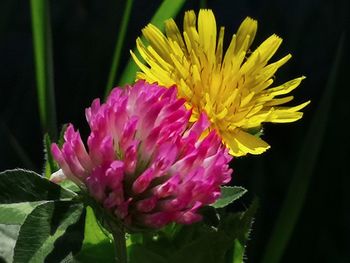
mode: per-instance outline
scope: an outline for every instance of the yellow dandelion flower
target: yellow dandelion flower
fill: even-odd
[[[247,17],[240,26],[237,32],[233,37],[225,54],[223,50],[224,27],[220,27],[218,35],[215,17],[211,10],[200,10],[197,24],[195,11],[187,11],[184,16],[183,29],[182,35],[173,19],[167,20],[165,24],[165,35],[151,23],[141,31],[150,45],[146,46],[138,37],[137,42],[137,48],[145,64],[132,52],[132,56],[142,72],[137,72],[137,79],[144,79],[149,82],[154,82],[167,87],[177,84],[179,96],[187,100],[186,106],[193,109],[192,121],[196,120],[201,111],[205,111],[211,122],[211,129],[216,129],[229,149],[231,154],[235,156],[241,156],[247,154],[260,154],[270,147],[266,142],[251,132],[261,129],[262,123],[267,122],[282,123],[293,122],[301,118],[303,113],[299,111],[307,105],[309,101],[294,107],[280,105],[292,100],[294,96],[285,96],[298,86],[304,77],[296,78],[276,87],[269,87],[273,84],[275,71],[291,58],[289,54],[275,62],[267,64],[280,45],[283,40],[276,35],[269,36],[253,53],[249,51],[257,30],[257,21]]]

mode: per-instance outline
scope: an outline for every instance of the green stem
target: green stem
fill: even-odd
[[[38,100],[40,119],[42,127],[44,133],[48,132],[52,140],[56,140],[56,118],[55,99],[53,77],[53,61],[51,37],[51,32],[49,8],[49,4],[47,0],[31,0],[31,14],[33,38],[33,42],[36,76],[36,83]]]
[[[115,225],[112,229],[112,233],[114,241],[115,247],[115,259],[117,263],[127,263],[127,251],[126,244],[125,231],[123,228],[116,226]]]
[[[113,87],[115,83],[116,75],[118,71],[120,63],[121,53],[124,42],[128,24],[129,23],[130,15],[133,3],[133,0],[127,0],[123,15],[121,24],[119,30],[119,34],[115,48],[113,56],[112,64],[110,70],[107,85],[105,91],[105,97],[107,97],[110,91]]]
[[[82,201],[89,206],[94,210],[94,214],[101,229],[101,230],[106,229],[112,234],[114,240],[115,254],[115,263],[128,263],[127,256],[126,237],[126,233],[125,228],[122,222],[117,219],[114,215],[104,209],[104,208],[88,195],[82,195]],[[110,238],[110,234],[106,234],[109,236]]]

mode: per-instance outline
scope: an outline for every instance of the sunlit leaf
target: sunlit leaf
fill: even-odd
[[[37,206],[27,217],[20,229],[14,251],[14,262],[57,262],[71,253],[75,253],[79,251],[83,238],[83,224],[85,217],[83,204],[77,203],[70,201],[51,201]]]
[[[0,204],[0,224],[22,224],[24,221],[27,215],[31,213],[34,208],[40,204],[44,202],[42,201],[38,201],[40,202],[25,202],[21,203],[5,204]]]
[[[221,188],[221,196],[212,206],[215,208],[222,208],[230,204],[241,197],[242,196],[248,191],[242,187],[235,186],[231,187],[232,186],[224,186],[222,187]]]
[[[4,262],[8,263],[12,262],[13,256],[13,250],[15,246],[16,241],[20,227],[20,225],[16,225],[0,224],[0,263]]]
[[[85,230],[83,244],[82,248],[80,252],[75,258],[79,261],[86,263],[105,262],[114,262],[114,248],[112,240],[101,228],[97,221],[96,217],[94,215],[93,210],[89,207],[87,207],[87,211],[85,225]]]

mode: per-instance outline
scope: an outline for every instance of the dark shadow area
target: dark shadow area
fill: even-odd
[[[63,235],[55,241],[54,248],[50,254],[46,257],[45,262],[50,263],[61,262],[65,262],[64,260],[68,260],[66,262],[71,262],[66,258],[71,256],[71,260],[73,257],[72,256],[79,252],[81,248],[83,242],[84,236],[84,230],[86,214],[85,208],[78,221],[68,227]],[[55,219],[55,210],[52,219]],[[51,225],[56,224],[52,222]]]

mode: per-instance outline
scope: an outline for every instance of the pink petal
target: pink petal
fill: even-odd
[[[154,170],[151,168],[149,168],[141,174],[135,181],[132,186],[132,189],[135,194],[139,194],[143,192],[147,189],[151,182],[154,178]]]

